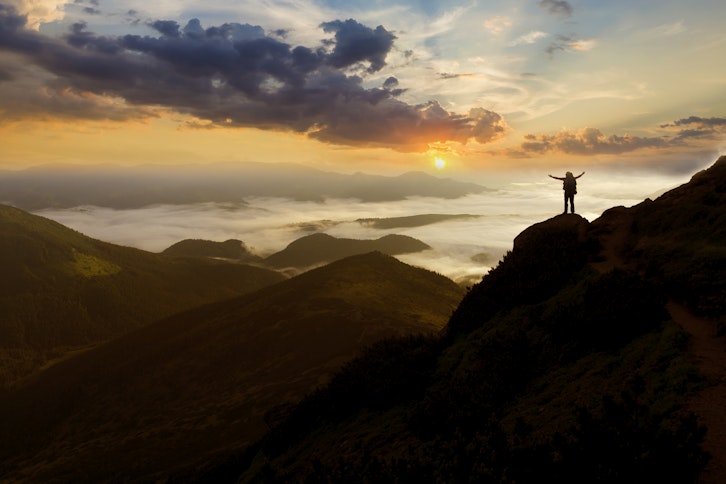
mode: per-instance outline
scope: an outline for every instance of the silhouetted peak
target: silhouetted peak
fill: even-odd
[[[584,240],[589,222],[584,218],[576,214],[561,214],[542,222],[537,223],[529,227],[519,234],[514,240],[514,251],[528,250],[537,251],[540,245],[553,237],[558,237],[564,235],[575,235],[578,241]]]
[[[200,239],[186,239],[172,245],[163,251],[162,254],[169,255],[191,257],[216,257],[245,260],[257,259],[242,241],[235,239],[230,239],[223,242],[219,242]]]
[[[319,243],[323,241],[330,241],[335,240],[335,237],[325,233],[320,232],[304,236],[296,240],[289,244],[289,246],[295,245],[306,242],[312,242]]]

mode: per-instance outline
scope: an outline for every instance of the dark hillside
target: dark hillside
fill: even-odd
[[[591,248],[586,241],[587,221],[578,215],[570,214],[563,214],[547,221],[531,226],[515,238],[512,251],[506,253],[500,264],[496,267],[478,284],[471,289],[458,308],[447,327],[447,331],[453,334],[481,326],[486,320],[503,310],[508,310],[519,305],[535,303],[553,295],[578,271],[586,265],[588,252]]]
[[[162,254],[166,255],[188,257],[207,257],[228,259],[243,262],[260,262],[261,258],[253,254],[242,241],[233,239],[220,242],[196,239],[187,239],[176,243],[161,252]]]
[[[285,415],[288,408],[366,346],[383,338],[439,332],[463,294],[456,284],[442,276],[409,266],[377,252],[349,258],[235,299],[194,309],[148,326],[102,346],[55,365],[0,400],[0,467],[11,473],[0,477],[41,481],[59,478],[65,481],[127,480],[160,472],[162,476],[212,453],[244,448]]]
[[[4,386],[33,370],[50,358],[57,357],[68,348],[91,344],[113,337],[183,309],[249,292],[284,279],[281,275],[269,270],[208,260],[176,259],[92,239],[50,220],[30,214],[15,208],[0,205],[0,315],[0,386]]]
[[[401,235],[389,235],[373,240],[362,240],[338,238],[322,233],[316,233],[296,240],[290,244],[283,250],[271,255],[265,259],[265,264],[274,268],[286,268],[290,267],[303,269],[337,260],[351,256],[376,251],[391,255],[403,254],[423,251],[432,248],[417,239]]]
[[[247,482],[627,482],[694,482],[708,458],[702,448],[705,429],[687,409],[688,400],[703,384],[688,353],[688,334],[670,317],[668,300],[680,300],[694,312],[719,316],[726,315],[724,281],[726,159],[722,158],[711,169],[695,176],[689,184],[634,207],[613,209],[591,224],[576,215],[559,216],[524,230],[500,264],[466,295],[452,317],[444,335],[423,340],[401,340],[382,343],[345,367],[329,384],[296,407],[290,417],[245,454],[213,462],[196,476]]]
[[[726,205],[726,156],[722,156],[711,168],[694,175],[689,183],[666,193],[654,202],[646,201],[633,208],[634,221],[631,228],[631,241],[620,256],[627,260],[631,260],[650,277],[665,281],[671,295],[684,303],[697,314],[713,318],[721,318],[721,323],[726,324],[724,305],[726,294]]]

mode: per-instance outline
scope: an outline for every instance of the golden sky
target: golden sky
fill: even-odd
[[[401,172],[413,169],[465,171],[562,167],[629,166],[658,171],[688,172],[711,163],[726,150],[726,65],[721,60],[726,44],[722,23],[726,6],[721,0],[576,2],[555,0],[471,2],[396,1],[382,3],[363,1],[236,2],[217,0],[198,2],[0,0],[0,169],[17,169],[42,164],[177,164],[247,161],[294,162],[336,171]]]

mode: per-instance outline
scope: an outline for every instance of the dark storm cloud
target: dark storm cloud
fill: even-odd
[[[169,37],[180,37],[180,28],[179,24],[175,21],[167,20],[158,20],[149,24],[150,28],[151,27],[163,35]]]
[[[129,106],[142,110],[157,106],[199,117],[207,126],[248,127],[297,131],[323,141],[351,145],[386,146],[401,150],[425,150],[429,142],[478,140],[484,142],[496,139],[504,132],[505,124],[499,115],[485,110],[473,110],[467,115],[449,113],[434,101],[413,106],[395,98],[403,92],[393,77],[385,81],[382,88],[365,88],[362,77],[353,73],[376,72],[385,66],[386,55],[392,49],[395,36],[381,26],[371,29],[351,19],[324,23],[321,28],[335,37],[330,43],[312,47],[292,46],[266,34],[260,26],[232,23],[205,28],[195,18],[183,26],[172,20],[158,20],[149,24],[159,35],[155,36],[128,35],[117,37],[101,36],[89,31],[84,23],[75,24],[62,39],[25,29],[26,18],[17,14],[13,8],[0,4],[0,50],[23,56],[29,64],[45,71],[45,92],[72,94],[77,98],[107,97],[123,99],[127,116]]]
[[[568,18],[572,15],[573,11],[573,7],[567,1],[555,0],[543,0],[539,2],[540,6],[546,10],[550,13],[564,18]]]
[[[380,70],[385,64],[386,55],[391,50],[395,36],[380,25],[374,30],[359,23],[351,18],[343,22],[338,20],[321,24],[324,32],[335,32],[335,46],[327,61],[336,68],[344,68],[367,60],[370,65],[367,71],[372,72]]]

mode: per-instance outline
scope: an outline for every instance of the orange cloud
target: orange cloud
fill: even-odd
[[[521,144],[521,148],[524,152],[541,154],[549,152],[559,152],[578,155],[613,154],[618,154],[644,148],[662,148],[669,145],[669,141],[661,137],[640,137],[627,134],[622,136],[616,135],[605,136],[598,128],[583,128],[576,131],[566,130],[553,135],[536,135],[530,134],[525,136],[526,141]]]

